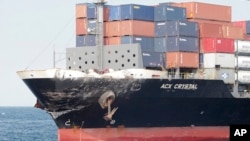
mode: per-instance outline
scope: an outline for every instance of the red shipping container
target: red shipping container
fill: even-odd
[[[205,3],[197,2],[185,2],[181,3],[174,3],[171,5],[176,6],[177,6],[186,8],[186,12],[187,18],[196,19],[207,19],[211,20],[224,21],[231,22],[232,13],[231,9],[233,9],[229,6],[221,5]]]
[[[223,38],[238,39],[244,39],[243,27],[242,29],[242,27],[228,26],[224,26],[226,25],[222,26],[223,34]]]
[[[132,36],[139,36],[154,37],[154,22],[143,21],[135,20],[123,20],[125,21],[121,21],[121,36],[131,35]]]
[[[120,45],[121,43],[121,37],[106,37],[108,38],[104,38],[104,44],[107,45]]]
[[[199,23],[200,32],[200,36],[201,38],[208,37],[216,37],[220,38],[223,37],[222,25],[218,24],[206,23]]]
[[[243,32],[244,34],[248,34],[250,26],[249,25],[249,21],[235,21],[234,23],[233,21],[233,26],[239,27],[243,28]]]
[[[87,24],[87,20],[85,18],[83,19],[76,19],[76,35],[86,35],[87,33],[87,26],[86,28]]]
[[[199,67],[199,53],[187,52],[167,52],[166,55],[166,64],[167,68],[197,68]]]
[[[106,7],[104,7],[103,12],[103,20],[104,22],[109,21],[109,9],[106,5]]]
[[[121,21],[108,21],[110,22],[105,22],[104,27],[105,27],[104,32],[104,36],[107,37],[112,37],[121,36],[120,25],[121,27]]]
[[[200,53],[234,53],[234,39],[220,38],[204,38],[200,39]]]

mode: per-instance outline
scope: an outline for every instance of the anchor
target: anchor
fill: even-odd
[[[110,91],[108,91],[103,94],[101,96],[98,101],[100,105],[103,109],[108,108],[108,111],[103,118],[107,121],[110,121],[110,124],[114,124],[115,122],[116,121],[112,119],[112,117],[116,111],[117,111],[118,107],[115,107],[115,108],[111,110],[111,105],[114,101],[115,100],[115,96],[114,92]]]
[[[112,117],[116,111],[117,111],[118,107],[115,107],[115,108],[111,110],[111,108],[112,100],[110,99],[107,100],[108,104],[107,102],[108,106],[108,111],[103,118],[107,121],[110,121],[110,124],[114,124],[115,122],[115,120],[112,120]]]

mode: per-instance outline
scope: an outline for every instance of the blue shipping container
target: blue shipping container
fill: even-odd
[[[166,43],[167,45],[166,41],[167,41],[165,37],[158,37],[154,39],[154,51],[157,52],[167,52],[167,46]]]
[[[182,36],[197,37],[198,39],[199,35],[199,31],[198,24],[197,22],[181,21],[166,21],[162,22],[155,22],[155,37],[175,36]]]
[[[118,6],[109,6],[109,21],[114,21],[121,20],[121,10],[120,12],[121,8],[120,5],[116,5]]]
[[[142,55],[143,65],[145,67],[161,67],[161,66],[165,68],[165,63],[166,65],[165,61],[166,61],[165,53],[163,52],[154,52],[144,51],[143,53],[142,51]]]
[[[88,4],[87,9],[87,18],[90,19],[96,19],[97,18],[96,11],[96,5],[92,4]]]
[[[155,33],[155,37],[163,37],[167,36],[167,32],[166,34],[167,30],[166,27],[167,29],[167,22],[163,21],[164,22],[156,22],[154,23]]]
[[[121,15],[121,20],[128,20],[126,19],[135,20],[152,21],[154,21],[154,7],[152,6],[137,5],[133,4],[127,4],[125,5],[121,5],[121,11],[120,9]]]
[[[176,20],[185,21],[186,19],[186,9],[181,7],[177,7],[165,5],[159,5],[154,8],[154,21],[159,21]]]
[[[250,20],[246,21],[246,32],[249,36],[250,34]]]
[[[150,37],[136,36],[124,36],[122,37],[121,38],[121,43],[124,44],[128,44],[139,43],[141,47],[141,50],[144,51],[154,51],[154,38]]]
[[[177,37],[167,37],[166,40],[167,51],[170,52],[182,51],[187,52],[198,52],[199,50],[199,39],[194,37],[186,37],[181,36]]]
[[[93,46],[96,46],[96,36],[94,35],[85,35],[83,36],[76,36],[76,47]]]

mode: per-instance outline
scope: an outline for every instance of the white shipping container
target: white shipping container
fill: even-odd
[[[229,84],[234,84],[236,78],[235,77],[235,69],[221,69],[212,68],[208,69],[204,69],[204,71],[202,71],[202,73],[198,71],[197,76],[198,78],[205,79],[221,80],[225,81],[224,82],[224,83]]]
[[[236,61],[236,67],[238,64],[238,68],[250,68],[250,57],[248,56],[238,56],[238,59],[236,58],[235,57]]]
[[[217,64],[218,66],[219,64],[220,68],[235,68],[235,56],[234,54],[222,53],[204,53],[203,56],[203,64],[204,68],[215,68]]]
[[[238,73],[237,77],[239,82],[242,83],[250,83],[250,71],[238,71]]]
[[[235,40],[235,52],[239,51],[237,52],[241,53],[250,53],[250,41],[242,40]]]

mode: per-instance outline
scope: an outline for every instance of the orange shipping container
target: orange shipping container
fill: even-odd
[[[105,22],[104,25],[105,27],[104,32],[104,36],[107,37],[113,37],[120,36],[121,34],[120,28],[121,24],[121,21],[108,21],[110,22]]]
[[[201,23],[208,23],[213,24],[226,25],[230,26],[234,24],[232,22],[220,21],[211,20],[201,19],[188,19],[188,21],[196,22]]]
[[[86,18],[87,16],[87,4],[77,4],[75,9],[76,17],[77,18]]]
[[[121,36],[132,35],[132,36],[134,35],[139,36],[154,37],[154,22],[143,21],[135,20],[123,20],[125,21],[121,21]]]
[[[213,37],[222,38],[223,36],[222,25],[218,24],[204,23],[199,23],[200,33],[200,37],[202,38],[209,37]]]
[[[121,37],[106,37],[108,38],[104,38],[104,44],[107,45],[117,45],[121,44]]]
[[[244,39],[243,27],[242,29],[242,27],[228,26],[222,26],[223,34],[223,38],[238,39]]]
[[[178,68],[176,67],[185,68],[198,68],[199,66],[199,55],[198,53],[184,52],[167,52],[166,55],[166,64],[167,68]]]
[[[76,35],[86,35],[87,33],[87,26],[86,28],[87,24],[86,26],[87,20],[85,19],[76,19]]]
[[[244,36],[244,40],[246,40],[250,41],[250,35],[245,34]]]
[[[176,6],[177,6],[186,8],[186,12],[187,18],[196,19],[207,19],[211,20],[224,21],[231,22],[231,18],[232,16],[231,12],[231,7],[229,6],[213,4],[197,2],[185,2],[181,3],[175,3],[171,5]]]

